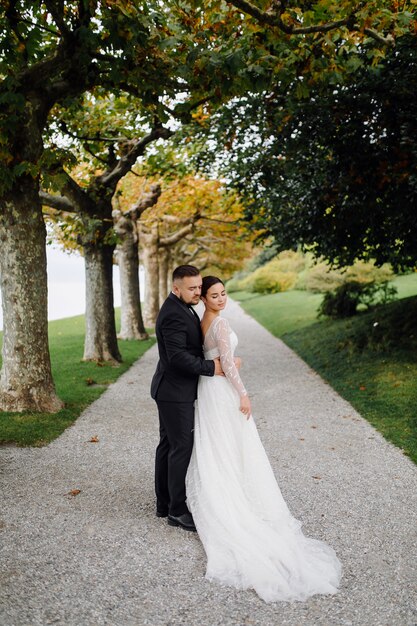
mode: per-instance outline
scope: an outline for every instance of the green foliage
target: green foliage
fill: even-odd
[[[324,293],[335,289],[344,282],[344,276],[341,271],[331,267],[327,262],[323,261],[315,263],[313,259],[308,258],[305,269],[299,273],[296,285],[296,289],[306,290],[316,293]]]
[[[394,275],[389,265],[378,267],[372,262],[357,261],[351,266],[341,269],[332,268],[326,261],[315,262],[314,258],[311,253],[303,253],[299,251],[283,251],[268,261],[268,253],[275,248],[266,248],[266,255],[263,251],[247,264],[245,271],[236,273],[226,285],[230,292],[245,290],[261,293],[275,293],[294,288],[320,293],[332,291],[348,282],[354,282],[362,284],[374,283],[375,285],[386,282],[392,279]]]
[[[256,270],[247,284],[250,290],[256,293],[264,294],[269,293],[275,293],[288,290],[292,288],[296,281],[296,274],[293,272],[285,272],[275,271],[269,267],[263,267]]]
[[[414,216],[417,206],[416,91],[417,46],[415,35],[399,37],[395,48],[379,58],[376,66],[367,41],[362,47],[345,45],[339,33],[331,33],[336,63],[351,62],[352,74],[336,70],[332,81],[324,69],[320,82],[308,75],[285,84],[278,83],[262,94],[251,94],[229,103],[213,116],[208,127],[200,129],[201,149],[198,165],[205,168],[220,167],[245,200],[248,218],[267,241],[273,237],[280,251],[300,246],[340,266],[351,265],[356,258],[375,259],[379,266],[388,261],[396,268],[414,267],[417,261],[417,234]],[[297,92],[300,81],[308,86],[309,98]],[[319,64],[321,58],[311,53],[308,63]]]
[[[346,282],[352,281],[363,284],[372,283],[380,283],[388,281],[392,279],[394,275],[392,270],[388,263],[379,268],[372,262],[357,261],[352,265],[342,269],[332,268],[327,262],[321,261],[315,263],[311,255],[307,255],[306,269],[300,273],[297,281],[296,288],[321,293],[334,290]]]
[[[61,434],[68,426],[72,424],[84,409],[101,395],[103,391],[134,363],[153,344],[155,340],[121,342],[122,364],[116,367],[109,365],[82,361],[85,326],[84,315],[71,318],[49,322],[50,347],[53,375],[58,395],[65,403],[65,408],[56,414],[0,412],[0,443],[14,443],[25,446],[39,446],[47,444]],[[120,319],[120,310],[116,310],[117,318]]]
[[[126,2],[122,0],[100,3],[69,0],[64,3],[18,1],[2,3],[0,9],[0,124],[0,193],[7,191],[18,178],[66,161],[65,150],[55,145],[57,137],[68,131],[68,139],[78,135],[87,140],[87,151],[102,159],[103,146],[98,139],[107,125],[107,138],[128,139],[137,131],[138,119],[151,125],[167,120],[167,99],[176,99],[179,92],[188,97],[187,76],[191,70],[186,63],[188,47],[192,42],[181,25],[183,12],[173,4],[168,7],[157,2]],[[165,39],[171,37],[175,31],[179,45],[172,48],[165,46]],[[49,153],[44,156],[41,135],[44,131]],[[114,99],[104,98],[111,93]],[[181,74],[181,86],[177,81]]]
[[[257,293],[275,293],[293,288],[297,279],[297,273],[305,264],[304,256],[300,253],[289,251],[284,251],[268,262],[260,266],[252,272],[245,275],[239,280],[236,276],[226,284],[229,291],[246,290]]]
[[[362,283],[355,281],[347,281],[339,286],[333,291],[329,291],[325,294],[319,310],[319,315],[327,316],[334,319],[351,317],[357,314],[359,305],[369,308],[378,303],[385,304],[394,298],[397,292],[395,287],[386,283],[376,283],[372,282]]]
[[[167,142],[163,142],[165,144],[152,146],[152,148],[143,160],[135,168],[135,174],[140,176],[162,178],[166,181],[172,181],[180,179],[188,175],[194,174],[194,171],[188,158],[185,150],[179,151]]]

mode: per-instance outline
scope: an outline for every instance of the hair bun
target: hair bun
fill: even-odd
[[[201,296],[205,297],[207,293],[207,292],[213,285],[221,283],[224,287],[224,282],[219,278],[215,276],[204,276],[202,280],[202,285]]]

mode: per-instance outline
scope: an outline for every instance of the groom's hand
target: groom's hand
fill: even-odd
[[[220,358],[215,358],[214,361],[215,366],[214,375],[225,376],[224,371],[223,373],[222,367],[220,362]]]

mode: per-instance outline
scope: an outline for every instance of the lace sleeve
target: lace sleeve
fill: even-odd
[[[233,352],[230,341],[230,328],[227,320],[219,317],[215,327],[215,336],[216,342],[219,352],[220,360],[223,371],[226,377],[236,390],[240,396],[244,396],[248,395],[246,390],[243,384],[233,359]]]

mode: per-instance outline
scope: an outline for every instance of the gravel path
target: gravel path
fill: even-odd
[[[397,449],[389,444],[343,400],[292,352],[247,315],[233,302],[226,312],[240,339],[239,353],[244,359],[242,375],[251,393],[258,428],[285,497],[294,515],[303,521],[305,534],[328,541],[336,550],[345,568],[340,593],[332,597],[317,596],[304,603],[264,604],[253,591],[239,592],[204,580],[205,556],[197,535],[171,527],[154,516],[153,459],[157,436],[157,413],[148,391],[157,356],[155,346],[114,384],[60,438],[45,448],[18,449],[9,447],[0,448],[1,513],[0,622],[3,626],[60,624],[64,626],[221,625],[297,626],[306,625],[415,626],[417,622],[416,558],[417,532],[417,468]],[[79,495],[69,495],[72,490],[80,490]],[[88,442],[97,435],[98,443]]]

